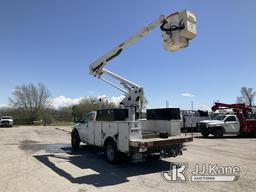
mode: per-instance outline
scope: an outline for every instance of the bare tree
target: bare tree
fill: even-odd
[[[241,91],[241,96],[237,98],[237,103],[245,103],[250,106],[253,106],[254,105],[254,101],[256,94],[256,92],[252,90],[254,89],[252,88],[242,87],[240,93]]]
[[[32,121],[38,120],[39,117],[44,111],[48,106],[49,104],[48,100],[50,96],[50,94],[48,90],[44,85],[40,83],[36,87],[34,84],[30,83],[31,84],[18,86],[15,87],[13,92],[12,93],[13,97],[9,99],[10,105],[15,108],[24,111],[26,116]]]

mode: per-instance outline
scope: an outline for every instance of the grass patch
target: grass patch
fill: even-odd
[[[72,126],[76,124],[74,122],[60,121],[56,121],[54,122],[53,122],[49,125],[52,126]]]

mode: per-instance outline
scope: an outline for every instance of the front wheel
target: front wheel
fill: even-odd
[[[214,137],[219,138],[221,138],[223,135],[223,130],[218,128],[219,129],[215,129],[213,133]]]
[[[72,131],[71,138],[71,142],[72,148],[73,150],[77,150],[79,147],[81,141],[77,131]]]
[[[118,159],[118,153],[116,144],[113,142],[109,141],[105,146],[105,153],[107,161],[111,163],[117,163]]]

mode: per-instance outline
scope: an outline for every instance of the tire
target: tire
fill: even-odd
[[[201,135],[206,138],[209,136],[210,132],[209,130],[202,129],[201,131]]]
[[[115,142],[113,141],[108,141],[105,146],[105,154],[106,158],[109,163],[117,163],[119,158],[119,155],[117,150],[117,146]]]
[[[208,132],[201,132],[201,135],[206,138],[210,135],[209,134]]]
[[[214,130],[213,134],[215,138],[219,138],[223,137],[223,130],[220,128],[218,128]]]
[[[72,131],[71,136],[71,142],[72,150],[76,150],[79,149],[80,143],[81,141],[78,133],[75,129],[75,131]]]

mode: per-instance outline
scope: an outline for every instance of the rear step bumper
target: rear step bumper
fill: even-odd
[[[167,146],[175,144],[181,144],[187,142],[191,142],[193,141],[193,137],[191,136],[171,136],[167,138],[156,138],[138,139],[130,139],[129,143],[131,147],[143,147],[141,146],[148,147],[156,147]]]
[[[170,136],[172,137],[164,138],[158,138],[138,139],[130,139],[130,155],[132,159],[133,162],[140,162],[146,160],[147,157],[154,156],[164,158],[171,157],[175,157],[179,155],[182,155],[182,151],[186,149],[184,145],[185,142],[189,142],[193,141],[193,137],[191,136]]]

